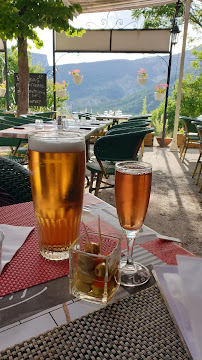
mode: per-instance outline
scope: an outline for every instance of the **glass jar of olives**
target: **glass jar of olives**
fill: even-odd
[[[75,243],[69,250],[70,276],[70,293],[78,298],[99,303],[107,303],[119,288],[119,265],[121,253],[121,242],[122,238],[121,235],[116,234],[110,235],[100,234],[93,232],[88,232],[80,235]]]

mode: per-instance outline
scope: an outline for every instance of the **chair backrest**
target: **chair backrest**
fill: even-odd
[[[17,148],[20,144],[22,140],[23,139],[12,138],[0,137],[0,146],[17,146]],[[0,130],[3,130],[9,128],[7,127],[12,127],[9,125],[4,123],[0,123]]]
[[[131,129],[144,128],[146,127],[150,124],[147,121],[143,120],[144,121],[137,122],[137,123],[132,121],[130,122],[123,122],[120,124],[112,126],[107,133],[108,134],[114,131],[122,131],[120,130],[129,128]]]
[[[109,136],[116,134],[122,134],[128,132],[135,132],[139,131],[146,130],[146,133],[150,133],[154,131],[154,128],[143,126],[139,126],[135,127],[131,126],[132,127],[128,126],[125,126],[127,127],[120,127],[114,128],[109,130],[106,135],[111,135]]]
[[[27,170],[21,165],[12,160],[4,158],[5,157],[0,157],[0,188],[4,189],[7,194],[11,195],[15,202],[16,203],[20,203],[30,201],[32,201],[31,189],[30,185],[29,174],[28,170]]]
[[[197,130],[199,137],[200,142],[202,142],[202,125],[197,125],[196,128],[197,126]]]
[[[98,161],[100,160],[119,161],[127,160],[131,160],[135,159],[142,142],[145,136],[148,132],[147,129],[142,129],[139,131],[135,131],[131,132],[127,131],[122,134],[117,134],[108,136],[108,135],[102,137],[96,140],[94,147],[94,153]]]
[[[141,114],[132,116],[127,120],[145,119],[147,119],[153,115],[149,113],[150,114],[143,114],[145,115]]]
[[[45,112],[38,112],[34,113],[34,115],[39,116],[41,116],[51,120],[54,119],[56,115],[56,111],[49,111]]]
[[[196,129],[194,124],[191,122],[195,120],[194,118],[187,117],[183,116],[179,116],[179,117],[182,121],[183,126],[185,133],[190,133],[188,132],[196,133]]]
[[[14,125],[15,124],[11,121],[10,120],[6,120],[0,116],[0,122],[1,128],[0,130],[13,127]]]
[[[133,126],[137,126],[139,124],[144,124],[149,125],[151,122],[151,120],[147,119],[139,119],[135,120],[130,120],[122,122],[118,125],[123,126],[127,124],[130,126],[133,125]]]
[[[15,126],[19,126],[23,124],[24,123],[22,119],[20,118],[12,117],[8,116],[0,115],[1,122],[4,122],[9,124],[10,122],[11,126],[9,127]]]

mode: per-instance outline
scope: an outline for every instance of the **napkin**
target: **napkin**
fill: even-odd
[[[5,224],[0,224],[0,228],[3,232],[5,237],[4,238],[2,246],[2,251],[0,267],[0,274],[7,262],[10,262],[14,255],[17,251],[22,245],[26,239],[27,237],[34,228],[35,227],[14,226],[9,225]]]
[[[192,329],[194,338],[197,348],[199,355],[198,359],[202,359],[202,335],[201,337],[202,331],[202,276],[201,278],[202,270],[202,258],[189,257],[177,255],[178,270],[181,280],[184,297],[186,306],[191,324]]]
[[[177,266],[165,265],[154,265],[154,275],[166,299],[166,303],[170,306],[167,307],[170,309],[181,332],[189,350],[194,360],[201,360],[202,358],[202,302],[202,279],[201,275],[202,271],[202,258],[193,257],[181,255],[176,255],[177,262]]]

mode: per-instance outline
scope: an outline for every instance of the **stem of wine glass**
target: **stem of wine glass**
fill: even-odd
[[[133,252],[135,239],[139,231],[139,229],[130,231],[128,230],[123,229],[124,232],[127,238],[127,256],[126,267],[130,267],[130,266],[134,267],[133,260]]]

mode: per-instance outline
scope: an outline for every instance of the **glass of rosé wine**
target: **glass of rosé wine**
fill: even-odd
[[[150,196],[152,173],[152,168],[150,164],[138,161],[124,161],[122,162],[116,163],[115,170],[116,168],[115,177],[115,193],[116,207],[119,221],[123,231],[127,239],[127,260],[120,263],[120,283],[125,286],[137,286],[145,284],[150,279],[150,272],[145,266],[133,261],[133,251],[135,239],[141,228],[147,211]]]

